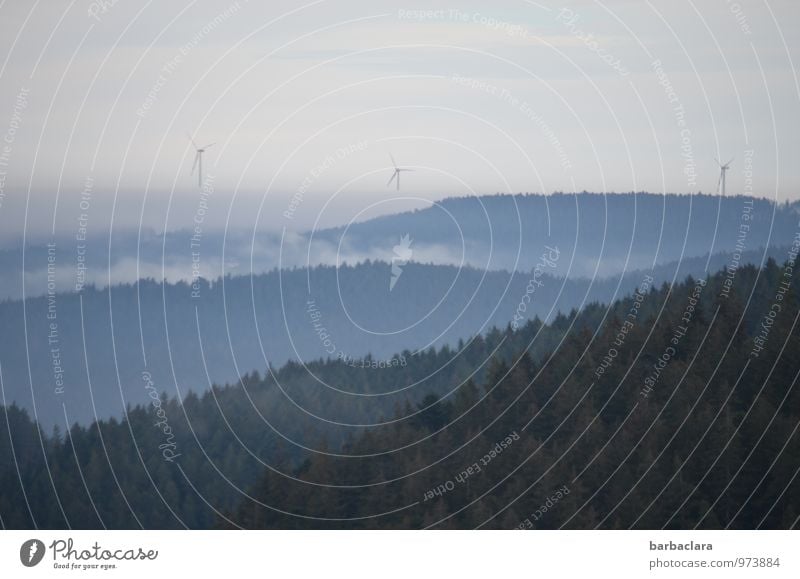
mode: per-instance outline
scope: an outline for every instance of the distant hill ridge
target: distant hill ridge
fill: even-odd
[[[738,244],[745,249],[787,245],[797,230],[798,203],[776,203],[763,198],[741,196],[689,195],[633,193],[597,194],[584,192],[577,194],[556,193],[551,195],[529,194],[446,198],[428,208],[379,217],[366,221],[314,233],[315,242],[344,248],[344,254],[391,256],[391,246],[404,235],[410,235],[415,261],[438,263],[467,263],[484,269],[528,271],[532,268],[545,245],[558,247],[568,258],[559,263],[558,274],[574,276],[610,275],[632,269],[646,268],[686,258],[734,250]],[[747,231],[742,239],[741,232],[745,224]]]
[[[229,274],[250,274],[267,272],[279,266],[296,267],[361,263],[368,259],[390,262],[396,258],[393,248],[407,236],[412,261],[445,265],[469,264],[480,269],[530,271],[546,245],[558,247],[568,259],[560,260],[556,273],[563,276],[604,276],[719,252],[788,245],[797,229],[800,203],[777,203],[758,197],[632,193],[583,193],[496,195],[445,198],[427,208],[376,217],[344,226],[293,234],[283,239],[275,231],[258,231],[254,239],[252,230],[204,231],[202,242],[202,276],[210,279]],[[87,282],[103,285],[136,281],[137,276],[175,281],[192,279],[191,230],[162,233],[116,230],[112,239],[99,234],[88,241],[85,256]],[[0,250],[0,299],[23,296],[22,252],[19,248]],[[25,248],[25,295],[36,296],[46,293],[47,246],[42,242]],[[58,264],[58,291],[75,291],[75,240],[68,236],[57,240]],[[741,236],[743,224],[750,228]]]

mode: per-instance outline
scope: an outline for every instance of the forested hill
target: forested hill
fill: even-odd
[[[586,327],[569,332],[558,348],[541,362],[523,352],[512,360],[493,360],[481,389],[466,387],[417,416],[363,434],[344,448],[345,458],[317,452],[292,473],[301,483],[266,468],[261,482],[223,525],[253,528],[569,528],[580,529],[605,528],[795,528],[800,518],[800,483],[796,471],[800,445],[800,394],[798,390],[800,338],[795,262],[783,269],[770,262],[761,273],[751,266],[737,273],[735,284],[721,274],[709,279],[687,279],[683,284],[618,302],[596,336]]]
[[[633,291],[647,275],[660,284],[735,264],[733,254],[717,254],[606,278],[562,278],[551,265],[569,261],[572,257],[559,249],[559,259],[544,262],[537,273],[492,271],[408,262],[394,278],[392,263],[380,262],[274,271],[259,276],[229,276],[212,284],[200,279],[196,286],[146,281],[99,290],[88,286],[81,294],[71,293],[0,303],[0,363],[6,403],[15,402],[35,414],[48,427],[122,415],[126,406],[147,400],[142,373],[147,372],[157,390],[181,397],[191,390],[200,393],[217,384],[234,381],[242,374],[284,364],[287,360],[311,360],[340,357],[351,361],[370,355],[376,360],[391,361],[395,353],[450,345],[512,322],[538,318],[545,320],[593,302],[608,303]],[[737,253],[738,263],[761,263],[766,253],[762,249]],[[771,248],[766,254],[785,257],[786,248]],[[551,250],[542,250],[536,259],[549,256]]]
[[[585,192],[576,194],[471,196],[445,199],[428,208],[380,217],[314,233],[310,255],[321,252],[325,246],[335,247],[345,261],[354,255],[387,259],[392,256],[392,247],[405,235],[410,236],[415,261],[441,263],[466,263],[482,269],[528,271],[533,267],[545,246],[556,246],[572,258],[558,263],[558,274],[573,277],[605,276],[704,255],[790,244],[796,230],[799,203],[777,204],[763,198],[739,196],[613,193],[605,195]]]
[[[694,528],[787,528],[797,523],[800,479],[796,478],[799,350],[797,284],[794,270],[769,261],[762,271],[750,266],[669,286],[640,283],[639,291],[607,308],[596,303],[544,326],[534,321],[515,331],[508,327],[454,348],[398,353],[407,362],[386,368],[355,368],[339,361],[286,365],[268,378],[247,374],[239,384],[132,408],[122,420],[112,419],[50,435],[39,430],[27,412],[12,405],[0,417],[0,509],[4,528],[185,527],[443,527]],[[292,402],[294,392],[306,387],[318,403],[313,412]]]

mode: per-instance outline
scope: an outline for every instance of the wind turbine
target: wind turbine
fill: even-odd
[[[194,160],[191,173],[193,175],[195,168],[198,168],[198,183],[200,188],[202,188],[202,156],[206,149],[214,145],[215,143],[209,144],[199,148],[191,136],[189,138],[196,150],[196,154]]]
[[[729,169],[732,162],[735,158],[731,158],[728,162],[723,165],[719,160],[715,158],[715,161],[719,164],[720,168],[720,174],[717,191],[721,193],[724,198],[726,189],[726,173]]]
[[[390,179],[387,183],[387,188],[396,178],[396,187],[399,192],[400,185],[400,173],[404,171],[415,171],[412,169],[398,168],[394,158],[390,152],[390,157],[392,161],[394,168],[394,173]]]

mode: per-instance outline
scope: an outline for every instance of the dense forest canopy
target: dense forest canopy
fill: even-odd
[[[595,302],[544,323],[534,319],[515,329],[509,324],[449,347],[397,352],[407,363],[382,367],[333,359],[304,364],[293,362],[244,375],[238,383],[176,398],[158,394],[144,379],[149,402],[128,408],[124,416],[50,432],[39,427],[28,411],[10,403],[0,414],[0,515],[4,528],[202,528],[215,527],[282,528],[416,528],[420,527],[575,528],[789,528],[800,514],[798,415],[798,304],[793,252],[781,266],[771,259],[761,269],[749,266],[662,285],[643,275],[635,292],[607,307]],[[302,390],[312,406],[296,405],[292,395]]]

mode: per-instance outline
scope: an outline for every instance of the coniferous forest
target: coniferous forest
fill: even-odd
[[[721,529],[792,528],[800,515],[800,437],[798,292],[793,252],[786,259],[658,284],[645,274],[635,292],[611,304],[592,303],[543,323],[537,319],[492,330],[445,348],[398,352],[393,361],[324,359],[304,364],[297,362],[245,374],[239,382],[175,398],[152,391],[151,403],[129,407],[125,415],[63,430],[40,428],[31,412],[9,403],[0,414],[0,521],[5,528],[415,528]],[[318,415],[292,403],[292,392],[316,383]]]

